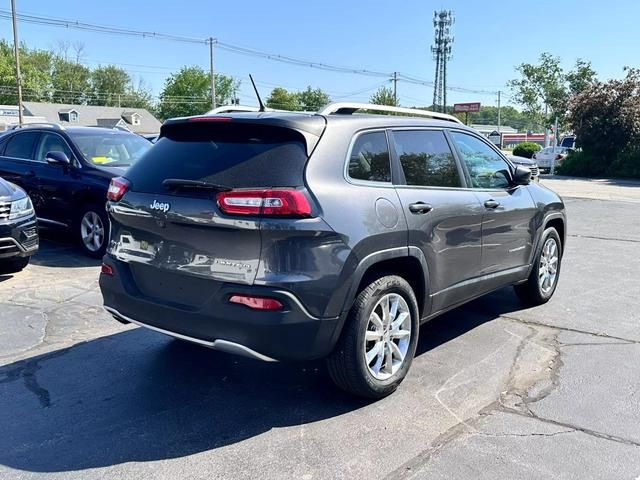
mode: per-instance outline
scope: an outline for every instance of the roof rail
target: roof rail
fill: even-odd
[[[206,115],[219,114],[223,113],[244,112],[258,112],[260,111],[259,107],[252,106],[236,105],[226,105],[218,107],[207,112]],[[316,112],[296,111],[286,110],[269,108],[265,108],[265,112],[272,112],[295,113],[314,113]]]
[[[221,106],[213,109],[207,112],[207,114],[218,114],[222,113],[243,112],[259,112],[259,107],[248,106],[238,105],[224,105],[226,106]]]
[[[364,110],[395,113],[399,113],[408,116],[421,116],[441,120],[450,121],[462,124],[459,119],[452,115],[413,108],[408,108],[374,104],[346,102],[331,103],[318,112],[320,115],[343,114],[352,114],[359,110]]]
[[[32,122],[28,123],[23,123],[22,125],[18,124],[12,124],[8,126],[7,130],[14,130],[23,128],[36,127],[48,127],[59,130],[64,130],[63,126],[59,124],[50,122]]]

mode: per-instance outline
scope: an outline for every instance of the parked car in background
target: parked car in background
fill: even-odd
[[[549,171],[550,170],[554,161],[556,165],[566,158],[571,149],[564,147],[551,147],[551,146],[543,149],[533,155],[532,158],[537,164],[540,170]]]
[[[513,155],[506,155],[509,160],[514,164],[523,166],[531,170],[532,181],[539,182],[539,167],[535,161],[524,157]]]
[[[576,136],[574,135],[567,135],[562,138],[562,139],[559,145],[559,146],[564,147],[571,149],[575,149],[576,147]]]
[[[26,192],[17,186],[0,178],[0,274],[12,273],[20,271],[28,265],[30,257],[38,250],[39,242],[37,222],[32,203]]]
[[[394,391],[409,371],[416,348],[420,324],[481,295],[514,284],[517,295],[530,306],[548,302],[557,287],[565,237],[565,207],[556,193],[531,182],[531,169],[515,165],[484,137],[447,114],[368,104],[337,103],[313,114],[284,112],[230,113],[167,120],[156,145],[122,177],[112,179],[107,207],[112,222],[111,238],[99,280],[105,307],[118,321],[133,323],[204,346],[268,361],[327,358],[329,373],[338,387],[357,395],[378,399]],[[392,112],[397,115],[353,114],[362,110]]]
[[[93,127],[63,127],[53,124],[30,124],[16,128],[0,136],[0,175],[23,188],[32,199],[35,212],[41,226],[66,229],[72,232],[86,254],[98,258],[104,254],[108,233],[108,217],[105,211],[106,194],[111,178],[122,175],[128,166],[133,164],[152,146],[150,142],[136,134],[119,130]]]

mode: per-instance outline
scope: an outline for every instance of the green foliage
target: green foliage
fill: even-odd
[[[300,110],[299,95],[294,92],[290,92],[284,88],[280,87],[275,87],[266,101],[266,106],[270,108],[282,110],[295,111]]]
[[[95,68],[91,76],[93,92],[94,96],[90,99],[89,104],[93,105],[116,106],[121,105],[122,98],[127,92],[127,88],[131,81],[130,77],[126,71],[113,65]]]
[[[52,62],[53,68],[51,79],[51,101],[57,103],[84,104],[88,101],[92,93],[92,73],[90,69],[78,63],[66,60],[61,57],[55,57]]]
[[[625,78],[610,80],[606,82],[597,82],[586,89],[573,100],[568,119],[576,135],[578,146],[583,150],[578,154],[574,154],[564,161],[560,171],[564,174],[594,176],[615,176],[640,177],[640,69],[628,69]]]
[[[316,111],[331,102],[329,95],[319,88],[313,89],[309,85],[306,90],[298,93],[298,101],[302,110],[307,111]]]
[[[74,46],[76,54],[74,59],[68,58],[69,45],[63,43],[57,53],[47,50],[29,49],[23,44],[20,48],[23,91],[23,100],[28,101],[131,107],[152,109],[152,95],[142,81],[135,87],[128,73],[121,68],[111,65],[96,68],[92,70],[79,62],[83,49],[81,45]],[[0,104],[16,105],[18,102],[15,75],[15,59],[12,45],[4,40],[0,40]]]
[[[267,107],[275,109],[293,111],[316,111],[328,104],[331,100],[328,94],[319,88],[314,89],[309,85],[303,92],[292,92],[281,87],[277,87],[273,89],[270,95],[265,102]]]
[[[201,114],[205,113],[211,109],[211,91],[210,74],[197,66],[184,67],[178,72],[171,75],[165,82],[164,88],[160,94],[157,110],[158,116],[163,119]],[[215,78],[216,84],[216,101],[219,106],[230,102],[234,95],[234,91],[239,87],[239,82],[225,75],[217,74]]]
[[[527,158],[531,159],[533,155],[541,149],[540,145],[532,142],[524,142],[517,144],[513,151],[513,155]]]
[[[565,73],[560,63],[560,58],[547,53],[541,53],[538,64],[524,63],[516,67],[516,71],[520,74],[520,78],[514,79],[508,82],[515,101],[524,107],[526,113],[538,123],[544,125],[550,125],[556,115],[563,124],[572,96],[579,94],[595,82],[596,75],[589,62],[581,59],[577,60],[574,70]]]
[[[382,86],[370,97],[370,103],[380,105],[399,106],[394,97],[393,90],[388,87]]]
[[[512,106],[505,106],[501,108],[501,125],[511,127],[520,131],[533,130],[538,130],[540,127],[535,118],[529,114],[518,110]],[[497,125],[498,121],[498,109],[494,106],[481,106],[480,112],[469,114],[469,122],[472,124],[493,125]],[[464,114],[458,114],[462,121],[464,121]]]

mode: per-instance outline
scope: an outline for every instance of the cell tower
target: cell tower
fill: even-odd
[[[447,62],[451,59],[452,45],[454,40],[451,34],[451,27],[454,22],[454,17],[451,11],[442,10],[434,12],[433,22],[435,30],[435,45],[431,47],[432,54],[436,64],[434,88],[433,107],[435,111],[446,112],[447,98],[446,99],[447,71]]]

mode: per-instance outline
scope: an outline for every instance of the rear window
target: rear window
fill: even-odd
[[[205,181],[235,188],[270,187],[292,187],[304,185],[303,174],[307,158],[304,137],[292,129],[260,125],[238,124],[232,125],[194,124],[164,126],[164,136],[145,154],[143,158],[129,169],[126,175],[135,191],[169,193],[161,184],[166,178],[174,178]]]
[[[127,167],[133,164],[142,157],[145,152],[151,148],[152,144],[147,140],[138,135],[131,133],[114,131],[89,130],[81,132],[75,131],[70,131],[69,135],[74,141],[86,159],[95,165],[106,167]]]

